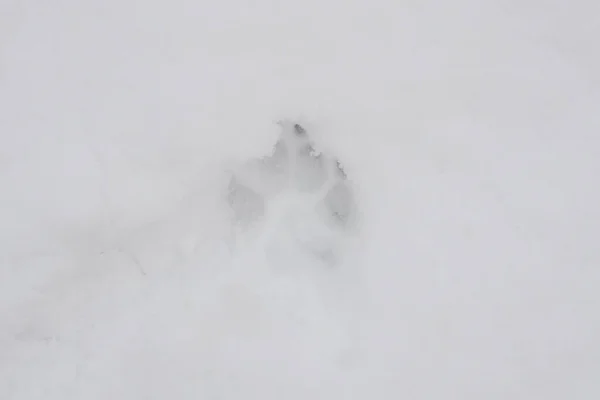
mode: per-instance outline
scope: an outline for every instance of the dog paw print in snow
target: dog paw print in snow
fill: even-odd
[[[309,134],[301,125],[291,122],[282,122],[280,135],[270,155],[257,159],[252,159],[233,172],[230,179],[227,198],[231,211],[233,224],[237,235],[248,235],[259,238],[267,246],[277,246],[286,252],[299,251],[331,264],[336,262],[340,248],[353,229],[356,221],[356,209],[353,188],[339,160],[326,154],[317,152]]]

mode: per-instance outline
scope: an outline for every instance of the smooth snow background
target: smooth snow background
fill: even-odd
[[[213,4],[187,1],[9,1],[0,4],[0,399],[204,398],[209,399],[404,398],[421,399],[596,399],[600,394],[600,246],[600,160],[600,57],[596,38],[600,36],[600,6],[595,2],[487,1],[389,1],[221,2]],[[362,244],[352,268],[322,271],[289,258],[274,265],[265,262],[260,246],[231,258],[226,242],[228,231],[221,196],[227,169],[244,159],[266,153],[277,135],[277,119],[300,118],[324,147],[339,155],[359,190]]]

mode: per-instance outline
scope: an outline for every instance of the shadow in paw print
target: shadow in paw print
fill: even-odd
[[[229,205],[233,213],[234,220],[243,225],[246,225],[261,218],[265,213],[265,198],[250,187],[240,183],[234,175],[230,181],[228,189],[228,199]]]
[[[356,213],[353,191],[340,161],[326,154],[316,152],[315,147],[306,129],[297,123],[282,122],[280,135],[270,155],[257,159],[250,160],[232,175],[229,185],[228,200],[235,224],[239,226],[249,226],[258,221],[269,212],[269,206],[282,192],[292,195],[305,205],[301,205],[302,212],[315,217],[301,219],[315,221],[323,227],[314,227],[314,230],[325,229],[331,231],[334,235],[349,228]],[[319,249],[320,253],[327,255],[332,251],[328,249]]]

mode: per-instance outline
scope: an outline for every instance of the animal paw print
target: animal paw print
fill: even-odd
[[[336,159],[316,151],[306,129],[297,123],[281,122],[282,131],[270,155],[257,159],[250,160],[231,176],[227,197],[235,224],[244,227],[252,225],[261,220],[269,211],[270,203],[282,195],[293,196],[324,223],[331,229],[347,229],[352,222],[356,212],[352,189],[341,163]]]

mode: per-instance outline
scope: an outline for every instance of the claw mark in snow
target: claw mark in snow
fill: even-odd
[[[356,221],[357,210],[352,186],[339,160],[332,156],[317,152],[309,134],[304,127],[296,123],[284,121],[279,123],[281,127],[281,133],[270,155],[261,158],[249,160],[232,173],[229,184],[227,198],[230,207],[235,236],[250,232],[261,237],[263,243],[284,242],[296,250],[335,265],[340,245]]]

